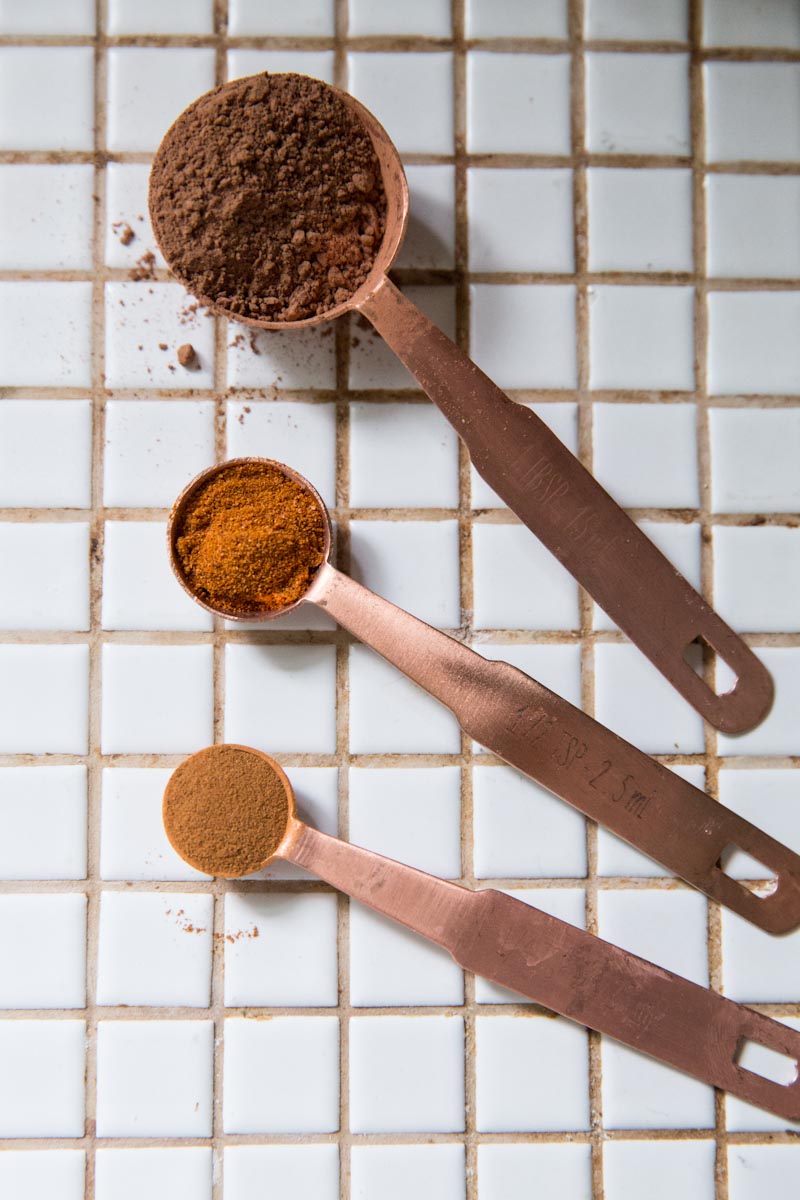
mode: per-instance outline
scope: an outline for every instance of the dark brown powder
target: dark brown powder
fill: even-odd
[[[150,212],[161,251],[180,280],[201,300],[245,317],[280,322],[309,318],[346,301],[367,277],[384,234],[386,203],[378,160],[366,130],[336,92],[318,80],[294,74],[262,74],[227,83],[203,96],[184,112],[166,134],[155,157],[150,179]]]
[[[177,352],[177,357],[179,364],[183,367],[188,369],[195,365],[197,357],[193,345],[189,343],[185,343],[178,347]]]
[[[196,753],[179,766],[170,779],[164,794],[163,807],[164,827],[172,846],[190,865],[208,874],[234,878],[256,871],[273,855],[285,833],[289,817],[289,801],[284,780],[270,760],[251,750],[230,745],[217,745]]]

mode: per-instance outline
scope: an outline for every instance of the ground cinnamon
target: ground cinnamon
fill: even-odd
[[[294,74],[262,74],[230,82],[202,96],[181,115],[162,140],[151,170],[149,199],[152,222],[160,247],[172,270],[198,299],[242,316],[278,322],[310,318],[346,301],[367,277],[384,234],[386,201],[378,160],[365,128],[336,92],[321,81]]]
[[[268,462],[233,461],[197,488],[181,512],[174,539],[175,554],[184,579],[195,594],[211,606],[235,616],[274,612],[292,604],[303,596],[325,555],[327,524],[317,501],[305,488]]]

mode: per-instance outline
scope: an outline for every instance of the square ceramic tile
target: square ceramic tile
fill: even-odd
[[[0,263],[4,269],[65,269],[90,270],[92,265],[93,202],[94,170],[90,164],[5,164],[0,167]]]
[[[534,6],[523,0],[508,0],[500,6],[492,0],[466,0],[466,35],[471,38],[516,37],[563,38],[567,37],[567,6],[564,0],[540,0]]]
[[[587,871],[585,822],[582,815],[538,784],[508,766],[477,766],[473,772],[473,826],[475,875],[480,878],[531,878],[584,877]]]
[[[454,266],[455,246],[455,171],[452,165],[411,165],[405,168],[410,195],[409,225],[397,260],[397,266],[403,268],[449,269]]]
[[[573,272],[574,266],[572,196],[572,171],[567,169],[498,169],[482,167],[469,169],[467,173],[469,223],[469,264],[472,271],[504,271]]]
[[[349,905],[349,959],[350,1003],[356,1007],[375,1007],[443,1005],[461,1005],[464,1001],[463,973],[447,951],[401,925],[352,900]]]
[[[686,524],[672,520],[663,521],[644,520],[637,522],[640,529],[667,559],[696,590],[701,591],[701,528],[699,523],[694,522]],[[619,628],[596,603],[593,607],[593,627],[597,630],[613,630]],[[620,475],[616,475],[611,491],[614,495]],[[595,445],[597,435],[595,430]]]
[[[557,402],[528,403],[524,406],[529,408],[548,426],[573,454],[578,455],[578,433],[577,404],[570,402]],[[470,478],[471,504],[473,509],[505,507],[504,503],[475,470],[474,465],[470,465]]]
[[[459,501],[458,439],[455,432],[436,407],[428,403],[381,403],[356,401],[350,404],[350,505],[357,508],[457,508]]]
[[[225,740],[256,747],[270,753],[305,753],[332,754],[336,748],[335,707],[336,703],[336,648],[331,645],[286,645],[234,644],[226,646],[225,667]]]
[[[105,379],[107,388],[181,388],[204,389],[213,387],[214,351],[214,324],[205,313],[194,313],[191,308],[192,302],[179,283],[118,282],[106,284],[106,324]],[[177,347],[187,343],[195,349],[196,364],[189,368],[177,364]]]
[[[587,174],[589,214],[589,269],[595,271],[689,271],[693,270],[692,177],[689,169],[649,169],[589,168]]]
[[[110,401],[106,404],[105,439],[104,502],[108,507],[170,507],[185,485],[196,475],[214,462],[214,403],[207,401]]]
[[[800,1149],[796,1143],[782,1145],[756,1145],[745,1144],[728,1146],[728,1156],[729,1200],[760,1200],[767,1195],[773,1200],[791,1200],[792,1192],[800,1158]]]
[[[49,1021],[32,1020],[0,1020],[0,1069],[4,1083],[0,1093],[0,1136],[5,1138],[50,1137],[78,1138],[84,1136],[84,1087],[86,1024],[83,1020],[62,1019]]]
[[[521,153],[547,155],[569,155],[571,151],[570,110],[570,57],[565,55],[508,54],[474,50],[467,53],[467,149],[472,154]]]
[[[718,777],[719,801],[796,852],[800,854],[800,815],[797,804],[797,781],[792,770],[767,768],[740,770],[730,768],[721,770]],[[743,851],[738,850],[725,860],[725,871],[735,878],[749,879],[754,877],[753,862]],[[759,871],[757,876],[763,876],[763,871]]]
[[[713,531],[714,561],[714,592],[716,608],[735,629],[775,632],[797,632],[800,628],[797,596],[800,589],[800,529],[762,526],[758,527],[716,527]]]
[[[800,273],[800,178],[795,176],[721,175],[707,175],[706,185],[708,212],[707,269],[711,276],[792,278]]]
[[[6,629],[86,631],[89,627],[89,526],[85,523],[16,523],[0,523],[0,557],[4,564],[7,582],[0,600],[0,628]]]
[[[703,727],[701,718],[679,695],[635,646],[628,644],[600,644],[595,647],[595,716],[601,722],[648,754],[702,753],[704,749]]]
[[[223,1126],[225,1133],[333,1133],[339,1129],[339,1019],[334,1016],[278,1017],[267,1020],[232,1018],[225,1021],[224,1050]]]
[[[89,46],[7,46],[0,49],[0,146],[3,150],[44,151],[90,151],[94,146],[93,48]],[[36,96],[36,103],[19,104],[19,98],[26,95]]]
[[[83,1200],[85,1193],[85,1152],[81,1150],[28,1150],[16,1151],[6,1150],[0,1158],[0,1191],[6,1195],[18,1197],[22,1200],[35,1200],[39,1196],[57,1195],[60,1200]]]
[[[349,690],[350,712],[349,730],[350,752],[354,754],[391,753],[416,753],[458,754],[461,748],[460,730],[452,713],[410,681],[399,671],[364,645],[351,645],[350,650]]]
[[[338,998],[337,952],[337,897],[329,894],[282,894],[238,893],[231,891],[225,897],[224,1000],[226,1005],[289,1006],[319,1007],[336,1006]]]
[[[359,318],[351,323],[349,374],[349,387],[355,391],[419,388],[419,385],[400,360],[365,319]],[[451,285],[419,286],[403,286],[403,294],[414,304],[452,341],[455,337],[455,290]]]
[[[330,1144],[246,1145],[226,1146],[224,1152],[225,1200],[261,1200],[265,1178],[277,1189],[285,1195],[313,1196],[315,1200],[339,1200],[339,1165],[338,1146]]]
[[[356,1016],[350,1020],[350,1126],[354,1133],[457,1133],[464,1130],[464,1023],[460,1017],[434,1016]]]
[[[207,1007],[210,1001],[213,898],[210,894],[172,893],[132,893],[103,891],[100,901],[98,967],[96,1002],[100,1005],[166,1006]]]
[[[131,163],[109,162],[106,168],[106,205],[105,260],[110,267],[133,268],[139,265],[139,260],[148,252],[154,254],[154,266],[164,268],[166,264],[158,248],[150,222],[147,195],[150,170],[150,163]]]
[[[171,768],[116,768],[104,768],[102,775],[102,804],[100,858],[100,878],[110,880],[150,880],[189,881],[209,879],[183,861],[172,848],[164,831],[162,819],[162,803],[164,790],[172,772]]]
[[[91,447],[92,425],[91,402],[87,400],[4,400],[0,405],[0,507],[89,507],[91,492]]]
[[[212,1188],[212,1152],[209,1147],[171,1148],[152,1147],[145,1149],[97,1149],[95,1157],[95,1200],[133,1200],[146,1194],[150,1200],[170,1200],[178,1195],[184,1200],[210,1200]]]
[[[670,0],[654,6],[639,3],[635,0],[588,0],[585,27],[586,37],[596,39],[646,41],[686,41],[688,36],[688,0]]]
[[[565,630],[579,628],[578,589],[573,578],[526,526],[515,524],[479,524],[473,525],[473,546],[474,628],[479,629],[536,629]]]
[[[213,34],[212,0],[171,0],[167,6],[157,0],[109,0],[108,31],[112,36],[138,34]]]
[[[348,54],[349,91],[373,113],[385,128],[400,153],[453,154],[452,55],[448,52],[419,53],[408,51],[403,53],[383,52],[352,52]],[[418,120],[420,112],[425,112],[425,121]]]
[[[85,765],[71,766],[41,766],[7,767],[0,770],[0,821],[4,834],[0,847],[0,879],[83,879],[86,874],[86,858],[87,773]]]
[[[162,522],[131,522],[106,522],[104,530],[102,624],[104,629],[131,630],[212,630],[212,617],[189,597],[179,585],[170,567],[166,545],[166,524]]]
[[[286,767],[286,773],[290,780],[295,796],[298,818],[322,832],[335,836],[339,834],[338,811],[338,794],[339,772],[337,767]],[[314,875],[292,864],[277,860],[261,872],[256,873],[255,878],[278,879],[314,879]]]
[[[775,686],[775,699],[772,710],[761,724],[749,733],[735,737],[718,734],[718,751],[721,756],[754,755],[800,755],[800,738],[798,734],[796,716],[800,702],[800,649],[793,647],[763,647],[755,652],[771,673]],[[717,684],[721,690],[731,687],[732,676],[723,663],[718,669]]]
[[[800,64],[777,62],[711,62],[704,65],[706,108],[706,153],[709,161],[743,160],[764,161],[793,159],[800,156]]]
[[[281,5],[264,5],[262,0],[229,0],[228,35],[237,36],[264,35],[279,36],[332,36],[334,32],[334,0],[297,0],[289,7]]]
[[[0,30],[5,34],[37,34],[52,35],[56,33],[75,36],[94,34],[95,28],[95,5],[92,0],[74,0],[67,6],[60,0],[39,0],[34,6],[20,6],[13,0],[0,0]]]
[[[145,1020],[99,1021],[97,1030],[97,1137],[179,1137],[208,1138],[211,1134],[213,1039],[214,1026],[210,1020]]]
[[[89,658],[87,645],[19,645],[0,645],[0,753],[21,754],[43,754],[48,753],[85,754],[87,749],[88,723],[88,686]]]
[[[591,1194],[591,1148],[584,1144],[558,1143],[553,1144],[541,1143],[522,1144],[502,1143],[480,1143],[478,1149],[478,1177],[482,1200],[529,1200],[530,1196],[536,1194],[534,1189],[544,1189],[561,1200],[586,1200]]]
[[[580,645],[556,645],[490,644],[483,642],[473,642],[473,648],[485,658],[507,662],[521,670],[577,707],[581,706]]]
[[[671,873],[654,860],[604,828],[598,828],[597,859],[597,871],[600,876],[614,876],[628,878],[669,878]],[[701,791],[705,791],[705,768],[699,764],[669,766],[668,769]]]
[[[694,386],[694,288],[678,286],[601,286],[589,287],[590,341],[590,387],[598,389],[633,389],[692,390]]]
[[[709,413],[711,452],[711,491],[713,512],[793,512],[800,509],[800,473],[795,469],[800,457],[800,408],[762,409],[751,410],[745,409],[710,408]]]
[[[286,331],[255,330],[231,321],[228,325],[227,356],[227,377],[229,386],[236,388],[269,388],[281,390],[305,388],[332,390],[336,385],[336,345],[333,325],[325,324],[318,328]],[[242,403],[251,403],[248,397]]]
[[[688,1200],[714,1200],[716,1145],[714,1140],[705,1140],[606,1142],[603,1153],[603,1171],[606,1200],[628,1200],[630,1196],[647,1195],[653,1200],[670,1200],[679,1195]]]
[[[258,49],[236,49],[228,51],[227,62],[227,75],[230,80],[263,72],[276,73],[292,72],[302,74],[306,74],[332,84],[334,80],[334,51],[308,51],[293,49],[265,50]]]
[[[713,1088],[685,1074],[604,1036],[602,1040],[602,1091],[604,1124],[607,1129],[713,1129],[715,1124]]]
[[[704,987],[708,986],[707,930],[707,903],[704,896],[694,890],[652,891],[617,890],[600,892],[598,896],[598,933],[603,939]]]
[[[706,45],[719,46],[759,46],[787,48],[800,48],[800,12],[793,0],[774,0],[770,4],[754,5],[747,0],[706,0],[703,11],[703,40]]]
[[[688,55],[682,54],[595,53],[586,55],[587,119],[587,148],[594,153],[652,154],[687,156],[690,150]]]
[[[414,521],[359,521],[351,521],[351,575],[367,587],[426,622],[440,628],[456,628],[461,625],[459,551],[459,530],[456,520]]]
[[[82,894],[41,894],[21,895],[7,894],[0,897],[0,937],[4,950],[4,972],[0,984],[0,1007],[12,1009],[43,1008],[83,1008],[86,1000],[85,973],[86,947],[86,897]]]
[[[369,0],[348,0],[349,21],[348,30],[350,36],[400,35],[446,39],[450,37],[452,29],[451,16],[451,7],[447,0],[410,0],[402,6],[387,6],[371,4]]]
[[[335,480],[336,466],[336,409],[334,403],[306,403],[273,400],[263,403],[248,401],[228,402],[227,449],[229,457],[257,456],[271,458],[285,463],[305,476],[319,493],[326,504],[332,508],[336,502]]]
[[[479,1132],[516,1132],[578,1130],[589,1129],[588,1035],[584,1028],[560,1018],[533,1015],[522,1021],[516,1017],[495,1015],[476,1017],[476,1121]]]
[[[800,991],[800,930],[775,938],[730,911],[723,911],[722,916],[722,975],[724,992],[729,998],[745,1003],[765,1003],[793,1001]]]
[[[472,358],[499,387],[509,389],[534,388],[574,388],[577,380],[575,337],[575,290],[573,285],[493,285],[475,284],[470,287],[471,313],[470,337]]]
[[[762,1132],[767,1133],[789,1131],[795,1134],[800,1131],[800,1124],[772,1114],[761,1108],[729,1095],[726,1099],[726,1126],[729,1132]],[[760,1056],[764,1050],[751,1041],[739,1056],[738,1063],[758,1072],[766,1067],[773,1072],[773,1077],[784,1078],[788,1076],[787,1082],[791,1080],[792,1067],[791,1060],[783,1056],[766,1060]],[[800,1018],[776,1017],[779,1022],[796,1031],[800,1031]]]
[[[0,356],[3,362],[3,386],[88,388],[91,384],[90,342],[91,284],[86,282],[34,281],[20,280],[0,283]]]
[[[624,508],[696,508],[699,504],[697,449],[697,415],[695,404],[627,404],[595,403],[593,407],[594,425],[594,451],[593,474]]]
[[[527,888],[501,889],[507,895],[577,928],[586,929],[586,895],[583,888],[546,886],[541,888]],[[480,976],[475,977],[475,999],[478,1004],[528,1004],[530,998]]]
[[[355,768],[350,771],[350,798],[349,841],[434,875],[453,879],[461,877],[460,791],[461,781],[460,767]],[[424,827],[425,837],[419,838],[419,830]]]
[[[708,295],[709,332],[708,337],[708,364],[709,390],[711,394],[740,393],[775,393],[800,394],[800,345],[796,333],[800,319],[800,292],[719,292]]]
[[[110,151],[155,151],[167,129],[183,109],[198,96],[214,86],[215,51],[211,48],[145,47],[112,47],[108,53],[107,146]]]
[[[210,645],[182,646],[105,644],[103,650],[102,709],[101,722],[103,754],[148,753],[181,754],[199,750],[213,741],[213,702],[212,649]]]
[[[419,1200],[465,1200],[465,1153],[463,1144],[443,1144],[439,1145],[356,1146],[351,1153],[351,1195],[354,1200],[369,1200],[378,1196],[385,1200],[404,1200],[411,1194]]]

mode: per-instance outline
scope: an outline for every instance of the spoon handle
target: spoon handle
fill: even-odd
[[[387,279],[360,308],[463,439],[477,471],[697,711],[715,727],[729,734],[747,731],[759,723],[769,711],[773,696],[772,679],[759,659],[679,573],[538,416],[524,406],[514,403]],[[717,695],[685,659],[686,648],[701,638],[728,664],[737,680],[725,695]]]
[[[452,711],[469,736],[714,899],[764,929],[774,933],[789,931],[800,923],[800,856],[714,800],[512,665],[489,660],[399,608],[327,565],[319,572],[308,597]],[[721,870],[719,859],[730,846],[740,848],[763,864],[776,885],[768,896],[759,896]]]
[[[462,967],[508,987],[562,1015],[608,1035],[745,1100],[791,1120],[800,1120],[800,1080],[784,1086],[737,1065],[742,1045],[749,1040],[798,1061],[800,1057],[800,1033],[496,890],[474,892],[301,825],[283,855],[356,899],[444,947]]]

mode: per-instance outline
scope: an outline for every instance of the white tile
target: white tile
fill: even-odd
[[[0,48],[0,147],[4,150],[88,151],[94,148],[94,55],[92,47],[8,46]],[[29,103],[19,103],[20,96],[30,96]]]
[[[606,941],[703,986],[708,986],[707,935],[707,902],[699,892],[684,890],[661,891],[600,891],[598,898],[598,934]]]
[[[191,867],[173,850],[165,834],[162,819],[162,803],[164,790],[172,772],[172,768],[133,768],[118,767],[103,769],[100,862],[100,878],[110,880],[153,880],[190,881],[210,878]]]
[[[766,409],[740,409],[710,408],[709,413],[712,469],[711,474],[713,512],[794,512],[800,509],[800,472],[795,468],[800,457],[800,408]]]
[[[281,1145],[227,1145],[224,1151],[225,1200],[262,1200],[265,1178],[281,1195],[313,1196],[315,1200],[340,1200],[338,1146],[331,1144],[304,1144]]]
[[[201,749],[213,740],[213,702],[212,649],[210,645],[182,646],[108,645],[103,645],[102,750],[104,754],[127,753],[155,753],[174,754],[189,753]]]
[[[270,894],[229,892],[225,897],[224,1003],[230,1005],[335,1007],[338,997],[337,954],[337,897],[329,894]]]
[[[334,82],[334,51],[308,51],[293,49],[266,50],[260,49],[240,49],[228,50],[227,61],[227,75],[230,80],[266,71],[270,73],[296,73],[309,75],[331,84]]]
[[[146,252],[153,253],[156,267],[163,268],[166,264],[158,248],[150,222],[148,202],[149,163],[131,163],[109,162],[106,167],[106,206],[105,261],[110,266],[132,269]],[[134,235],[127,245],[123,244],[122,237],[128,228]]]
[[[410,196],[409,224],[395,265],[402,268],[448,269],[454,267],[455,251],[455,171],[452,165],[408,165],[405,170]]]
[[[320,494],[326,505],[333,507],[336,501],[335,481],[336,471],[336,408],[334,403],[315,404],[275,400],[262,403],[241,400],[228,402],[227,449],[229,457],[257,456],[271,458],[285,463],[306,477]]]
[[[767,768],[740,770],[722,769],[718,775],[719,798],[721,803],[800,854],[800,812],[797,804],[798,782],[792,770]],[[725,871],[735,878],[748,879],[753,878],[753,870],[748,858],[742,851],[735,851],[725,862]]]
[[[588,1145],[565,1143],[501,1144],[481,1143],[478,1148],[478,1172],[482,1200],[529,1200],[537,1188],[561,1200],[588,1200],[591,1195],[591,1149]]]
[[[13,754],[28,753],[37,754],[52,753],[85,754],[87,749],[88,723],[88,647],[84,645],[19,645],[0,645],[0,752]]]
[[[506,894],[517,900],[578,928],[585,929],[586,919],[586,894],[582,887],[556,887],[548,886],[544,888],[501,889]],[[478,1004],[528,1004],[530,998],[480,976],[475,977],[475,999]]]
[[[565,0],[537,0],[537,4],[531,4],[524,0],[507,0],[501,5],[497,5],[494,0],[467,0],[466,11],[466,33],[470,38],[512,37],[566,38],[567,34],[567,16]]]
[[[355,768],[350,771],[350,798],[349,841],[434,875],[452,879],[461,877],[460,796],[461,772],[459,767]],[[422,827],[425,831],[424,839],[418,836]]]
[[[523,525],[481,523],[473,525],[474,627],[478,629],[531,629],[566,630],[579,628],[578,589],[573,578],[538,539]]]
[[[5,164],[0,167],[0,263],[4,269],[66,269],[89,270],[92,264],[93,202],[94,170],[90,164]]]
[[[800,63],[711,62],[704,65],[706,108],[706,153],[709,161],[742,160],[764,161],[792,159],[800,156]]]
[[[460,1017],[356,1016],[350,1022],[350,1125],[354,1133],[440,1133],[461,1132],[464,1128],[464,1023]]]
[[[106,386],[110,388],[180,388],[206,389],[213,386],[214,354],[214,324],[205,312],[192,313],[190,300],[180,283],[110,282],[105,288],[106,311],[105,375]],[[176,356],[177,348],[189,342],[195,349],[197,363],[188,369],[179,365]]]
[[[607,1129],[713,1129],[715,1124],[713,1088],[685,1074],[604,1036],[602,1040],[602,1090],[604,1123]]]
[[[599,721],[648,754],[702,753],[704,749],[702,720],[635,646],[627,644],[600,644],[595,647],[596,716]]]
[[[693,267],[692,194],[692,175],[688,169],[648,169],[590,168],[587,173],[589,217],[589,268],[593,271],[691,271]]]
[[[555,155],[569,155],[571,151],[570,115],[570,57],[565,55],[508,54],[474,50],[467,54],[467,147],[470,153],[521,153]]]
[[[712,292],[708,298],[709,326],[708,359],[709,391],[713,394],[736,393],[777,393],[800,394],[800,342],[796,335],[800,319],[800,292],[768,292],[756,293]]]
[[[352,645],[350,649],[350,753],[458,753],[462,745],[458,724],[450,711],[430,697],[393,667],[364,645]]]
[[[478,1016],[476,1020],[476,1121],[479,1132],[525,1132],[589,1129],[588,1037],[585,1029],[562,1018],[531,1016],[522,1019],[512,1016]]]
[[[12,282],[0,282],[0,356],[3,362],[3,386],[47,387],[56,386],[85,388],[91,385],[90,340],[91,284],[86,282],[38,281],[17,280]]]
[[[96,1001],[98,1005],[166,1006],[208,1007],[210,999],[213,898],[210,894],[172,893],[134,893],[103,891],[100,903],[98,966]]]
[[[771,674],[775,685],[775,701],[771,711],[762,723],[749,733],[735,737],[718,734],[718,752],[721,756],[754,755],[800,755],[800,745],[796,717],[800,700],[800,649],[793,647],[759,647],[756,652]],[[731,686],[731,675],[724,663],[718,667],[717,684],[722,690]]]
[[[106,404],[105,440],[104,501],[108,507],[170,507],[184,486],[196,475],[214,462],[214,403],[207,401],[111,401]]]
[[[0,600],[0,628],[35,630],[89,630],[89,526],[85,523],[0,523],[0,553],[7,581]]]
[[[233,644],[226,647],[225,672],[226,699],[225,712],[225,740],[256,747],[271,753],[334,753],[336,746],[336,648],[332,645],[281,645]]]
[[[795,1133],[800,1132],[800,1124],[768,1112],[764,1109],[748,1103],[729,1094],[726,1098],[726,1126],[729,1132],[762,1132],[767,1133],[789,1131]],[[777,1017],[776,1020],[796,1031],[800,1031],[800,1018]],[[773,1059],[771,1064],[773,1068],[783,1068],[785,1063],[791,1072],[791,1060],[777,1061]],[[752,1041],[748,1047],[755,1056],[759,1049]],[[749,1064],[754,1068],[760,1064],[757,1058]],[[739,1059],[740,1064],[743,1056],[740,1052]]]
[[[800,10],[794,0],[769,0],[765,3],[754,3],[750,0],[706,0],[703,11],[703,40],[706,45],[719,46],[759,46],[789,48],[800,48]]]
[[[162,522],[131,522],[106,522],[104,535],[103,570],[102,623],[104,629],[129,630],[211,630],[213,621],[211,616],[188,596],[179,585],[170,567],[166,543],[166,524]]]
[[[520,644],[508,645],[473,642],[473,648],[487,659],[505,661],[521,670],[577,707],[581,707],[580,648],[576,645],[526,645]]]
[[[469,229],[469,262],[471,271],[511,271],[572,272],[574,268],[572,196],[572,171],[567,169],[500,169],[481,167],[467,170]]]
[[[264,5],[263,0],[230,0],[228,31],[230,35],[315,36],[331,36],[334,32],[333,0],[294,0],[291,6],[277,5]]]
[[[4,400],[0,405],[0,507],[88,507],[90,503],[91,461],[91,402],[82,400]]]
[[[596,153],[658,154],[677,156],[689,155],[690,148],[688,55],[681,54],[594,53],[586,55],[587,117],[587,149]]]
[[[112,36],[138,34],[213,34],[212,0],[172,0],[166,5],[159,0],[109,0],[108,31]]]
[[[81,1150],[6,1150],[0,1157],[0,1190],[4,1195],[13,1196],[20,1200],[35,1200],[39,1197],[58,1196],[60,1200],[83,1200],[85,1193],[85,1152]]]
[[[407,51],[402,53],[382,52],[351,52],[348,56],[349,91],[373,113],[385,128],[400,153],[452,154],[453,147],[452,55],[448,52],[422,53]],[[425,113],[425,121],[418,120],[420,112]]]
[[[713,529],[715,606],[734,629],[743,631],[796,632],[800,629],[797,595],[800,590],[800,529],[763,526],[759,527],[717,527]]]
[[[32,1020],[0,1020],[0,1071],[4,1082],[0,1094],[0,1136],[5,1138],[28,1137],[60,1137],[75,1138],[84,1136],[84,1085],[86,1025],[83,1020],[62,1019],[50,1021]]]
[[[585,822],[582,815],[541,786],[512,768],[504,766],[478,766],[473,772],[474,871],[478,878],[531,878],[584,877],[587,871]]]
[[[212,1150],[208,1147],[171,1148],[153,1147],[144,1149],[97,1149],[95,1156],[95,1200],[136,1200],[146,1194],[150,1200],[171,1200],[178,1195],[183,1200],[210,1200],[212,1185]]]
[[[701,526],[696,522],[685,524],[681,522],[667,521],[642,520],[637,523],[640,529],[667,559],[696,590],[701,591]],[[619,628],[596,603],[593,607],[593,625],[596,630],[611,630]],[[617,481],[615,479],[611,491],[615,491]]]
[[[635,389],[690,390],[694,388],[694,288],[678,286],[600,286],[589,287],[590,341],[590,387],[598,389]]]
[[[354,578],[375,592],[424,621],[440,628],[456,628],[461,624],[459,550],[459,528],[456,520],[416,521],[357,521],[351,521],[351,573]]]
[[[463,973],[446,951],[421,936],[352,900],[349,906],[349,969],[350,1003],[357,1007],[375,1007],[443,1005],[462,1005],[464,1000]]]
[[[573,285],[491,285],[475,284],[470,287],[471,313],[471,351],[473,359],[500,388],[571,388],[576,385],[575,314],[575,290]]]
[[[722,976],[725,995],[734,1000],[746,1003],[793,1002],[800,991],[800,933],[797,929],[776,939],[730,911],[722,911]]]
[[[800,1146],[796,1143],[782,1145],[737,1144],[728,1147],[729,1200],[762,1200],[767,1196],[772,1200],[791,1200],[797,1177],[798,1164],[800,1160]]]
[[[213,1043],[214,1022],[207,1020],[147,1020],[99,1021],[97,1030],[97,1137],[183,1137],[208,1138],[211,1134]]]
[[[597,39],[648,41],[685,41],[688,36],[688,0],[668,0],[657,5],[644,5],[635,0],[589,0],[585,24],[586,37]]]
[[[398,389],[419,388],[418,384],[396,355],[365,320],[359,319],[351,324],[349,375],[349,387],[354,390]],[[450,285],[411,285],[403,287],[403,294],[451,340],[455,339],[455,288]]]
[[[276,1017],[268,1021],[232,1018],[225,1021],[224,1050],[223,1126],[225,1133],[331,1133],[339,1128],[339,1019],[334,1016]]]
[[[603,1158],[604,1189],[607,1200],[624,1200],[637,1195],[647,1195],[652,1200],[672,1200],[676,1195],[688,1200],[714,1200],[716,1143],[710,1140],[607,1142],[604,1147]]]
[[[451,34],[451,7],[447,0],[409,0],[401,6],[376,5],[367,0],[349,0],[349,22],[348,33],[352,36],[365,36],[386,34],[436,38],[448,38]]]
[[[86,835],[87,783],[86,766],[51,766],[7,767],[0,770],[0,825],[3,829],[3,838],[0,844],[0,879],[83,879],[86,873]]]
[[[299,819],[311,825],[320,831],[336,837],[338,833],[338,767],[286,767],[286,773],[292,785]],[[255,873],[254,878],[277,879],[313,879],[314,875],[292,864],[277,860],[259,872]]]
[[[62,0],[38,0],[34,6],[19,5],[16,0],[0,0],[0,30],[6,34],[38,34],[51,35],[56,33],[76,36],[93,34],[95,30],[95,5],[93,0],[73,0],[65,5]]]
[[[793,176],[722,175],[707,175],[708,234],[707,257],[708,272],[711,276],[792,278],[800,274],[800,178]]]
[[[629,878],[669,878],[671,873],[655,861],[606,829],[598,828],[597,867],[599,876],[615,876]],[[705,768],[699,764],[669,766],[668,769],[700,790],[705,791]]]
[[[578,432],[577,407],[575,403],[558,401],[542,403],[526,403],[525,407],[529,408],[548,426],[573,454],[578,455]],[[504,503],[489,485],[482,479],[471,464],[470,471],[471,505],[473,509],[500,507],[505,507]]]
[[[44,1008],[83,1008],[86,1000],[85,971],[86,949],[86,897],[82,894],[42,894],[20,895],[0,895],[0,940],[3,946],[4,970],[0,983],[0,1007],[13,1009]]]
[[[464,1200],[466,1195],[465,1172],[465,1153],[463,1145],[444,1144],[440,1145],[356,1146],[351,1153],[351,1195],[354,1200],[373,1200],[378,1196],[383,1200],[405,1200],[411,1194],[419,1200]]]
[[[154,151],[171,124],[183,109],[198,96],[214,86],[215,51],[210,48],[145,47],[112,47],[108,53],[107,146],[110,151]]]
[[[231,321],[228,326],[227,355],[227,378],[229,386],[240,388],[271,388],[279,390],[309,388],[332,390],[336,385],[336,363],[334,325],[325,324],[317,328],[283,331],[250,329]]]
[[[697,450],[696,408],[694,404],[629,404],[595,403],[593,407],[594,421],[594,454],[593,473],[621,506],[628,508],[693,508],[699,505]]]
[[[354,401],[350,407],[350,505],[357,508],[459,507],[458,440],[456,433],[435,406],[425,403],[381,403]]]

